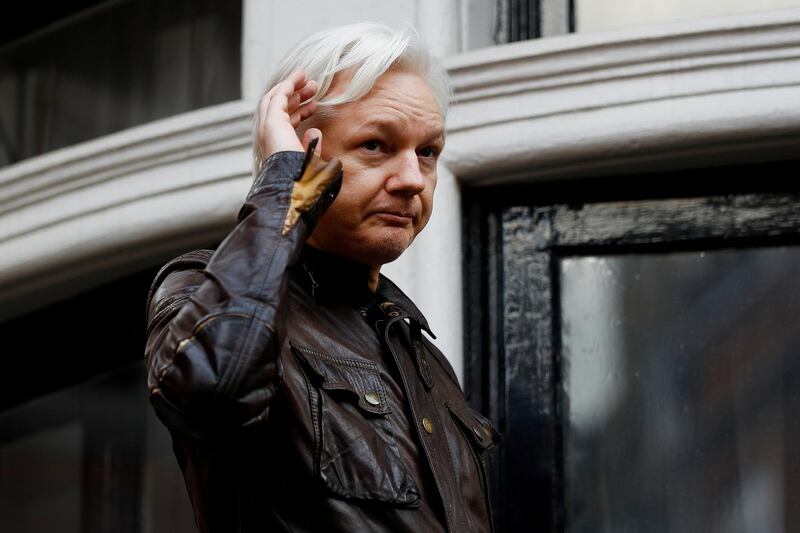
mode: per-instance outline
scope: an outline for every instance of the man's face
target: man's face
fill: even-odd
[[[322,157],[327,160],[337,157],[343,164],[344,176],[340,193],[320,220],[308,242],[316,247],[373,266],[378,266],[394,260],[408,247],[430,218],[436,178],[437,157],[444,147],[444,132],[443,119],[433,93],[427,83],[419,75],[390,70],[378,79],[370,93],[360,100],[338,106],[333,116],[325,120],[319,127],[322,132]],[[336,77],[330,94],[342,93],[351,76]]]

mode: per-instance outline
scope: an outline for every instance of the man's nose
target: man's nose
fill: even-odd
[[[422,172],[418,157],[415,151],[409,151],[398,154],[395,167],[386,183],[386,187],[389,192],[411,196],[419,194],[425,189],[425,177]]]

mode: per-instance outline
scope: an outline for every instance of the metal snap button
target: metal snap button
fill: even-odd
[[[380,405],[381,401],[380,396],[377,391],[368,391],[364,396],[365,400],[370,404],[374,406]]]
[[[425,430],[428,434],[432,434],[433,432],[433,425],[431,421],[426,417],[422,417],[422,424]]]

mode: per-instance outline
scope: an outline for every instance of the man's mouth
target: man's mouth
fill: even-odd
[[[373,214],[386,222],[393,225],[400,225],[405,226],[413,223],[414,217],[412,212],[408,211],[390,211],[378,211]]]

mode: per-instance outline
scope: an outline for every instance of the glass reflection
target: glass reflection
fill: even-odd
[[[568,521],[571,532],[790,532],[800,527],[800,518],[792,503],[800,497],[800,462],[792,452],[800,443],[800,431],[792,416],[800,406],[800,331],[793,322],[800,313],[800,279],[795,274],[800,255],[796,248],[758,249],[668,254],[570,258],[562,261],[562,339],[566,394],[570,423],[565,435]]]
[[[116,533],[186,533],[196,531],[188,497],[177,462],[172,452],[169,434],[155,416],[147,401],[143,364],[136,364],[81,385],[56,392],[0,414],[0,532],[32,533],[112,531]]]
[[[57,531],[65,533],[79,533],[81,502],[80,488],[83,435],[80,425],[72,423],[63,425],[26,436],[0,447],[0,518],[0,524],[4,524],[4,531]]]
[[[79,12],[0,47],[0,167],[16,163],[24,159],[158,119],[240,98],[242,2],[179,0],[160,2],[152,0],[93,2],[97,6]]]

